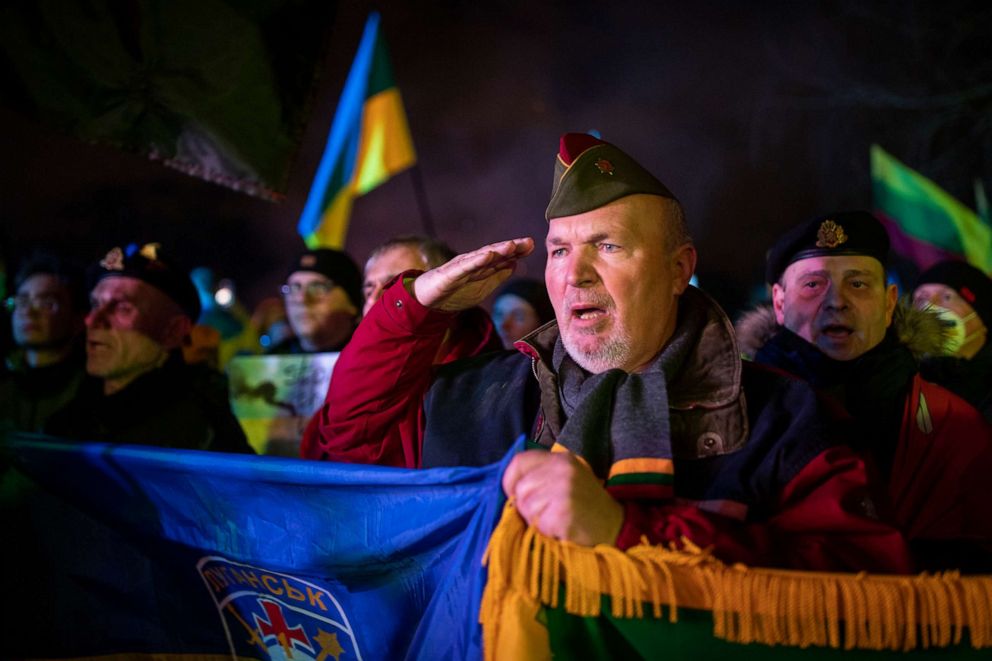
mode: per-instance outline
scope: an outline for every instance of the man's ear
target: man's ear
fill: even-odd
[[[190,334],[193,324],[190,318],[182,313],[171,317],[166,323],[161,335],[161,344],[167,349],[171,350],[182,346],[184,339]]]
[[[772,296],[773,308],[775,313],[776,321],[779,325],[784,326],[784,310],[785,288],[777,282],[772,287]]]
[[[886,299],[885,303],[886,309],[886,327],[889,327],[891,324],[895,308],[897,304],[898,296],[897,286],[894,284],[890,284],[886,289],[886,294],[885,292]]]
[[[673,280],[674,294],[681,295],[688,286],[691,278],[694,273],[697,261],[697,251],[692,243],[687,243],[675,249],[672,263],[675,273]]]

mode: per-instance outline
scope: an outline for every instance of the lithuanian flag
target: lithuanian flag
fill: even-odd
[[[886,225],[892,240],[893,250],[913,260],[923,270],[940,261],[962,258],[986,273],[992,273],[992,225],[949,194],[932,181],[900,162],[876,144],[871,149],[871,168],[875,209]]]
[[[374,11],[368,18],[360,45],[339,102],[326,146],[298,226],[299,232],[309,247],[343,247],[354,197],[364,194],[415,163],[416,157],[401,97],[395,83],[386,45],[379,31],[380,15]]]
[[[480,608],[485,660],[549,661],[553,659],[653,659],[698,661],[735,659],[812,661],[850,659],[988,659],[992,645],[992,575],[962,575],[956,571],[911,576],[804,571],[727,565],[685,539],[682,551],[644,544],[623,551],[611,546],[584,547],[547,537],[527,525],[509,502],[491,536],[484,560],[488,567],[488,578]]]

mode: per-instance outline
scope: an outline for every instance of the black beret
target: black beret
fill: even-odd
[[[765,277],[768,284],[775,284],[790,264],[810,257],[840,255],[862,255],[876,258],[885,267],[888,257],[890,242],[884,226],[871,213],[864,211],[848,211],[833,213],[807,220],[785,233],[767,252]]]
[[[613,145],[584,133],[569,133],[562,136],[555,162],[553,186],[550,200],[546,212],[546,220],[584,213],[601,207],[623,197],[635,194],[649,194],[672,199],[676,199],[669,189],[632,158]]]
[[[176,303],[194,323],[199,318],[201,311],[199,296],[195,287],[187,272],[181,268],[165,254],[159,243],[147,243],[139,247],[137,244],[131,244],[124,249],[115,246],[98,262],[92,265],[88,271],[89,287],[90,291],[102,279],[112,276],[123,276],[138,279],[158,289]]]
[[[970,304],[986,327],[992,328],[992,280],[979,269],[965,262],[959,261],[945,261],[935,265],[920,275],[914,288],[924,284],[932,283],[943,284],[953,289],[965,300]]]
[[[304,251],[294,260],[287,273],[287,278],[294,273],[301,271],[310,271],[318,273],[331,280],[345,291],[351,301],[358,309],[362,308],[364,301],[362,290],[362,273],[352,258],[345,252],[328,248],[319,248]]]

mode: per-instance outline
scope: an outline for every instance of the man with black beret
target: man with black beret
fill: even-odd
[[[983,415],[992,424],[992,345],[988,340],[988,330],[992,322],[992,279],[975,267],[962,261],[945,261],[934,265],[919,276],[913,295],[914,304],[920,309],[930,309],[938,313],[945,325],[947,338],[942,355],[929,356],[923,361],[922,370],[924,377],[949,389],[973,404]]]
[[[142,246],[115,247],[90,269],[90,310],[86,318],[86,370],[91,378],[70,403],[50,419],[45,432],[78,440],[91,440],[234,452],[253,453],[241,428],[232,412],[220,377],[204,366],[188,366],[182,360],[181,345],[201,311],[198,295],[191,279],[164,254],[159,244],[149,243]]]
[[[941,348],[943,337],[938,316],[897,301],[896,286],[885,281],[889,239],[882,224],[867,211],[835,212],[804,221],[782,236],[767,253],[766,279],[772,288],[772,307],[744,317],[736,326],[745,355],[800,377],[836,400],[853,418],[857,428],[849,443],[865,456],[882,496],[879,500],[906,535],[924,568],[992,569],[992,519],[984,514],[988,498],[987,479],[992,470],[992,431],[973,406],[942,387],[924,380],[919,373],[919,359]]]
[[[362,307],[362,276],[355,262],[343,251],[326,248],[303,251],[294,259],[282,289],[288,320],[295,335],[268,350],[272,354],[295,354],[340,351],[348,342],[360,317],[359,312]]]
[[[431,359],[455,313],[480,303],[512,274],[515,263],[535,250],[531,237],[501,242],[462,255],[424,274],[402,274],[388,286],[336,363],[326,405],[315,419],[323,458],[333,459],[362,444],[373,463],[418,467],[485,464],[498,460],[522,434],[532,449],[518,453],[509,463],[502,485],[524,519],[549,536],[588,546],[602,543],[627,548],[642,542],[680,545],[687,539],[729,561],[808,568],[907,571],[911,566],[901,534],[871,516],[864,465],[836,439],[811,387],[755,365],[743,366],[730,322],[710,297],[688,284],[697,260],[679,202],[665,186],[619,148],[583,133],[561,137],[549,206],[545,282],[557,320],[524,337],[513,350],[484,355],[434,368]]]

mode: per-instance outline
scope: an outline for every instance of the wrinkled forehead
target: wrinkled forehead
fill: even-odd
[[[90,297],[96,301],[103,301],[113,299],[119,299],[128,301],[146,310],[160,310],[174,312],[179,311],[178,304],[162,291],[155,287],[139,279],[128,276],[111,275],[103,278],[98,282],[91,292]]]
[[[857,274],[885,279],[885,272],[882,263],[876,258],[864,255],[831,255],[829,256],[816,256],[798,260],[790,264],[783,273],[782,280],[787,282],[808,274],[828,275],[833,278],[842,278]]]
[[[554,218],[549,221],[547,241],[553,243],[565,238],[582,239],[589,236],[602,234],[617,235],[621,234],[646,239],[664,237],[670,224],[667,212],[669,201],[656,195],[637,194],[621,198],[601,207],[581,214]]]
[[[124,298],[131,300],[142,300],[159,292],[155,288],[140,280],[129,276],[119,276],[114,275],[104,277],[95,285],[91,292],[91,297],[100,299],[113,297]]]

